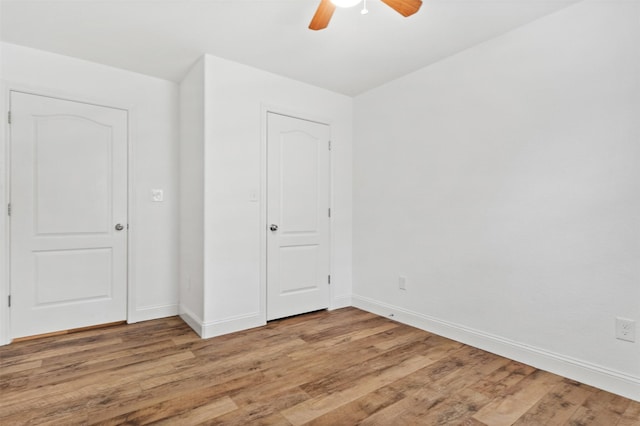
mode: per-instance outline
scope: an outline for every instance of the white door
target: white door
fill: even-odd
[[[16,338],[124,320],[126,316],[127,264],[127,111],[13,91],[10,95],[11,205],[10,229],[11,249],[11,337]]]
[[[267,124],[267,281],[267,319],[270,320],[326,308],[329,306],[329,213],[330,186],[329,181],[329,127],[326,125],[276,114],[269,112]]]

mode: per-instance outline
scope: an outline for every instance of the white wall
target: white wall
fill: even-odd
[[[128,108],[130,112],[130,152],[132,191],[130,209],[130,285],[134,292],[130,294],[129,318],[131,322],[177,314],[178,283],[178,205],[177,194],[178,148],[177,121],[178,87],[174,83],[81,60],[10,44],[2,43],[2,58],[1,75],[5,82],[5,89],[14,85],[63,97]],[[152,203],[150,193],[151,188],[164,189],[164,203]],[[0,188],[6,196],[6,175],[0,175]],[[6,150],[7,138],[3,136],[2,151]],[[8,288],[4,275],[0,287]],[[3,268],[7,265],[5,256],[0,262]],[[0,161],[4,171],[5,161]]]
[[[264,324],[266,320],[264,286],[264,267],[261,256],[264,213],[264,203],[250,201],[250,192],[264,193],[261,148],[264,144],[266,107],[301,117],[313,119],[330,124],[333,144],[332,157],[333,198],[332,203],[332,292],[331,309],[350,305],[351,283],[351,201],[352,151],[351,147],[353,114],[351,98],[233,62],[208,55],[204,58],[205,66],[205,98],[204,243],[204,311],[201,324],[194,318],[184,318],[206,337]],[[181,271],[182,278],[196,273],[191,271]],[[182,280],[181,289],[188,285]]]
[[[354,154],[354,304],[437,332],[640,400],[640,331],[635,344],[614,339],[614,317],[619,316],[640,321],[640,8],[637,2],[582,2],[417,72],[357,97]],[[408,277],[407,291],[398,290],[398,275]]]
[[[195,323],[189,322],[191,326],[197,329],[199,324],[203,323],[204,311],[203,297],[204,293],[204,166],[205,132],[205,103],[204,57],[190,68],[180,85],[180,251],[179,255],[180,263],[180,312],[185,320],[194,319]]]

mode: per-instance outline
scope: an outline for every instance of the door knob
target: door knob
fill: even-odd
[[[274,224],[271,224],[270,226],[270,230],[273,231],[277,231],[278,229],[278,225]]]
[[[120,231],[124,229],[124,226],[121,224],[116,224],[115,226],[115,230]]]

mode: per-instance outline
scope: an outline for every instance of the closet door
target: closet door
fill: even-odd
[[[10,218],[11,294],[11,337],[22,337],[125,320],[127,301],[127,113],[123,110],[19,92],[10,92],[11,114],[11,214]]]

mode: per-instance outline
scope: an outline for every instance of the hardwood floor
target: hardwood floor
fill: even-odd
[[[0,425],[43,424],[166,424],[173,425],[210,424],[233,425],[356,425],[584,425],[621,426],[640,425],[639,403],[353,308],[329,312],[323,311],[273,322],[264,327],[201,341],[178,317],[25,341],[0,348]]]

